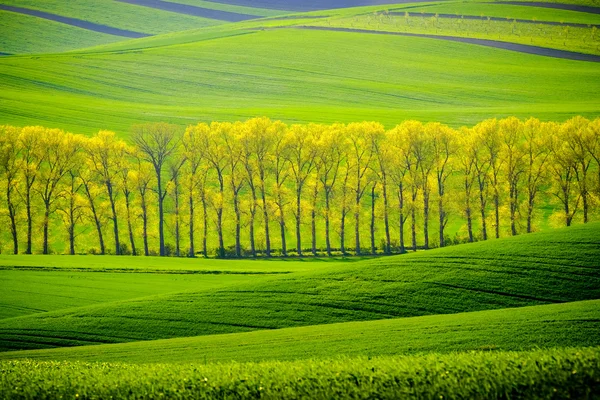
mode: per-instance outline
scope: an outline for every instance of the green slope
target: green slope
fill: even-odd
[[[126,38],[95,32],[31,16],[0,10],[0,52],[13,54],[59,52],[74,50],[80,48],[121,41]],[[0,82],[0,86],[4,86],[4,84]]]
[[[211,120],[237,120],[260,115],[288,121],[318,122],[376,120],[392,126],[406,118],[441,121],[455,125],[475,122],[491,116],[511,115],[560,120],[572,115],[596,116],[600,109],[597,94],[600,90],[600,69],[593,63],[570,61],[437,40],[336,32],[320,32],[292,29],[260,32],[192,43],[121,53],[39,57],[34,60],[23,57],[3,57],[0,61],[3,76],[0,82],[0,112],[4,123],[19,125],[38,124],[89,133],[105,127],[125,134],[135,122],[168,121],[184,125]]]
[[[600,346],[600,300],[587,301],[477,312],[360,322],[354,322],[242,333],[128,343],[0,353],[0,360],[24,359],[50,361],[120,362],[137,363],[229,362],[255,362],[269,360],[319,359],[342,356],[392,356],[423,353],[445,353],[458,351],[487,350],[501,351],[559,347]]]
[[[66,2],[59,0],[46,0],[42,1],[30,0],[0,0],[1,4],[32,9],[109,26],[116,28],[151,34],[159,34],[186,30],[221,24],[225,22],[215,20],[170,12],[147,7],[143,7],[111,0],[73,0]],[[36,37],[31,32],[28,39],[46,42],[49,41],[42,37]]]
[[[5,350],[119,342],[238,332],[352,321],[370,320],[495,309],[600,298],[600,223],[528,235],[358,263],[345,268],[332,268],[322,272],[305,272],[239,286],[200,292],[188,292],[79,308],[8,319],[0,321],[0,339]]]

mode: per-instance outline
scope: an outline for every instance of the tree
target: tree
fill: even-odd
[[[331,256],[331,240],[330,236],[331,202],[335,192],[335,187],[342,164],[345,160],[345,154],[341,146],[344,129],[344,125],[334,124],[324,131],[318,139],[319,152],[317,152],[321,168],[318,177],[322,185],[325,199],[325,228],[326,250],[328,256]]]
[[[390,149],[390,176],[393,183],[397,189],[398,209],[399,245],[401,254],[406,252],[404,233],[404,227],[409,215],[405,214],[406,209],[405,192],[407,183],[406,152],[406,143],[403,136],[403,130],[400,125],[386,133],[386,140],[389,144]]]
[[[64,204],[57,209],[63,213],[63,222],[66,228],[69,242],[69,255],[75,255],[75,240],[77,236],[76,229],[77,224],[83,220],[84,216],[84,201],[80,194],[83,184],[79,177],[79,171],[80,165],[76,165],[67,173],[64,191]]]
[[[488,240],[486,211],[489,194],[490,177],[491,173],[492,163],[487,153],[488,151],[485,146],[486,140],[489,138],[492,149],[496,149],[493,144],[497,129],[497,122],[494,118],[493,120],[486,120],[476,125],[469,131],[473,136],[474,143],[471,149],[471,155],[473,158],[473,165],[475,169],[475,174],[477,181],[479,197],[479,208],[481,219],[482,240]]]
[[[287,126],[281,124],[278,129],[273,130],[273,136],[272,159],[270,163],[275,180],[274,200],[279,212],[279,220],[281,240],[281,249],[283,257],[287,256],[286,233],[285,208],[287,204],[284,194],[285,190],[285,183],[289,177],[289,158],[287,152],[289,148],[287,144]]]
[[[103,233],[103,223],[102,214],[99,209],[99,206],[96,200],[101,198],[101,194],[102,188],[100,188],[93,182],[93,173],[91,173],[88,166],[89,160],[83,163],[85,168],[79,171],[79,178],[83,186],[85,196],[87,200],[89,209],[95,226],[98,237],[100,254],[105,255],[105,245]]]
[[[519,194],[522,175],[525,173],[526,167],[525,157],[527,152],[524,147],[523,136],[524,125],[521,121],[514,117],[499,120],[499,131],[502,139],[500,156],[504,161],[504,177],[508,183],[509,191],[509,204],[511,233],[513,236],[517,235],[517,216],[519,209]]]
[[[527,229],[527,233],[532,233],[532,223],[536,199],[542,184],[545,180],[547,173],[547,162],[550,154],[548,146],[549,144],[549,139],[558,128],[557,124],[553,123],[542,123],[537,119],[531,118],[525,122],[524,129],[525,142],[524,144],[525,164],[524,169],[527,200]]]
[[[592,158],[595,160],[596,164],[597,179],[596,182],[596,196],[600,199],[600,118],[596,118],[596,119],[590,122],[588,126],[588,140],[586,140],[586,148]]]
[[[36,183],[41,163],[44,159],[44,150],[42,144],[42,140],[46,132],[45,128],[38,126],[30,126],[22,129],[19,136],[19,146],[22,150],[22,154],[21,158],[22,162],[22,170],[25,182],[24,195],[26,208],[27,222],[27,233],[26,254],[32,254],[32,240],[33,218],[32,210],[33,206],[32,197],[34,186]]]
[[[477,168],[476,167],[476,161],[478,158],[478,144],[475,136],[471,129],[464,127],[460,129],[459,141],[458,141],[461,151],[458,152],[458,162],[463,180],[463,185],[465,200],[464,211],[467,221],[468,239],[471,244],[474,240],[472,222],[472,210],[471,205],[473,184],[475,184]],[[483,220],[485,223],[485,215],[483,215]],[[484,207],[482,212],[485,213]],[[485,227],[483,231],[485,233]]]
[[[323,129],[321,126],[310,124],[312,125],[295,125],[291,126],[286,135],[286,149],[285,153],[294,183],[295,197],[296,202],[294,215],[295,217],[297,250],[298,256],[302,255],[301,231],[302,211],[302,195],[305,184],[316,165],[317,154],[316,152],[315,139]]]
[[[223,218],[225,187],[225,176],[228,165],[227,150],[226,146],[222,139],[228,133],[231,128],[231,124],[214,122],[209,126],[202,123],[187,129],[193,129],[198,136],[198,147],[201,155],[209,165],[209,171],[215,171],[217,178],[219,191],[213,202],[213,205],[216,211],[217,220],[216,221],[219,245],[218,250],[219,257],[223,258],[225,255],[225,250],[223,234]],[[205,199],[203,199],[206,206]]]
[[[209,127],[205,124],[201,124],[194,127],[190,126],[186,130],[182,140],[182,144],[184,149],[184,156],[187,161],[185,174],[186,178],[186,188],[188,196],[189,228],[189,257],[195,257],[195,207],[196,203],[195,196],[200,190],[202,199],[206,198],[204,191],[204,185],[207,170],[204,166],[204,161],[201,144],[202,137],[208,135]],[[206,204],[204,200],[203,204],[204,208],[204,214],[206,214]],[[207,251],[204,245],[204,251]]]
[[[22,150],[19,146],[19,137],[20,129],[10,126],[0,126],[0,173],[3,174],[6,187],[5,191],[8,214],[10,222],[10,230],[13,242],[13,254],[19,254],[19,245],[17,223],[17,218],[19,203],[17,199],[17,191],[21,166],[21,156]]]
[[[581,198],[579,193],[574,201],[575,194],[573,188],[573,183],[578,167],[577,156],[573,151],[568,142],[568,130],[561,127],[559,131],[555,132],[551,139],[550,145],[551,153],[549,164],[551,171],[551,187],[550,192],[559,202],[562,206],[562,212],[564,220],[566,226],[570,226],[575,215],[578,209]]]
[[[125,156],[118,175],[119,183],[125,202],[126,216],[129,239],[132,255],[137,256],[137,248],[135,243],[132,219],[132,203],[134,190],[132,183],[132,166],[131,159],[135,153],[135,149],[129,146],[126,146],[125,151]]]
[[[384,131],[383,125],[373,122],[364,122],[362,123],[352,123],[347,126],[347,142],[350,148],[348,158],[350,166],[354,173],[354,186],[355,202],[354,206],[355,228],[355,248],[356,255],[361,255],[360,232],[360,219],[361,201],[368,186],[368,172],[372,167],[371,163],[374,155],[373,142],[372,137]]]
[[[443,129],[442,125],[438,123],[427,123],[423,128],[423,134],[419,137],[417,136],[413,137],[412,148],[418,167],[418,183],[421,188],[423,200],[423,220],[424,248],[429,250],[429,217],[431,190],[431,183],[430,185],[431,174],[434,169],[436,161],[434,151],[434,137],[439,135],[439,131]]]
[[[114,132],[104,130],[99,132],[94,136],[84,142],[84,148],[89,165],[97,176],[100,183],[105,187],[111,209],[111,217],[113,224],[113,231],[115,243],[115,254],[120,256],[120,245],[116,201],[119,190],[117,185],[120,174],[125,169],[128,157],[127,150],[127,146],[124,141],[117,139]]]
[[[185,154],[180,152],[175,152],[172,161],[169,165],[170,178],[169,183],[170,191],[173,199],[175,223],[174,229],[175,249],[175,257],[181,257],[181,227],[180,229],[181,221],[181,203],[180,205],[181,189],[180,178],[183,166],[184,166],[187,160]]]
[[[388,179],[392,165],[392,145],[387,139],[390,137],[384,132],[378,132],[372,136],[372,144],[376,161],[376,166],[373,170],[382,188],[383,202],[383,213],[385,237],[385,254],[391,254],[391,239],[389,221]],[[372,211],[371,231],[374,232],[374,222],[373,218],[374,214]],[[372,187],[372,203],[374,198],[374,192],[375,186]],[[372,210],[374,206],[372,205]]]
[[[177,126],[164,123],[149,124],[137,125],[132,128],[132,139],[138,148],[143,158],[152,165],[156,176],[157,187],[156,191],[158,199],[159,237],[159,252],[160,256],[165,256],[164,217],[164,201],[167,194],[166,185],[163,184],[163,168],[176,150],[178,146],[178,133],[179,129]]]
[[[446,187],[448,178],[453,174],[454,170],[451,160],[456,155],[458,148],[456,131],[444,125],[438,124],[429,124],[425,126],[431,136],[433,169],[435,176],[437,186],[438,202],[439,246],[444,248],[445,244],[445,229],[448,222],[448,214],[446,208]]]
[[[588,150],[590,146],[588,143],[594,140],[593,136],[588,128],[589,124],[589,120],[579,116],[571,119],[562,124],[561,129],[564,133],[564,138],[575,163],[574,175],[579,191],[579,195],[582,201],[583,221],[585,223],[589,222],[589,204],[590,200],[589,185],[589,170],[593,159],[592,155]]]
[[[149,256],[148,230],[149,214],[149,196],[153,183],[152,168],[150,164],[144,161],[144,157],[137,148],[134,156],[136,161],[130,177],[132,183],[139,195],[139,204],[141,212],[142,226],[142,236],[145,256]]]
[[[71,134],[58,129],[50,129],[45,131],[42,141],[42,145],[45,155],[44,160],[40,167],[38,192],[42,200],[44,208],[43,231],[43,254],[49,254],[49,233],[50,217],[55,209],[55,204],[61,193],[58,194],[59,184],[63,178],[78,163],[76,155],[81,149],[82,137]]]
[[[233,201],[235,221],[235,254],[237,258],[241,257],[241,222],[240,193],[244,185],[245,177],[243,173],[242,159],[243,147],[241,146],[242,124],[238,122],[234,124],[221,124],[222,128],[219,130],[221,134],[221,140],[225,146],[226,154],[226,159],[228,166],[230,188],[233,195]]]
[[[501,157],[501,131],[497,119],[489,119],[476,125],[475,130],[479,132],[481,143],[484,150],[483,159],[479,159],[484,167],[489,171],[489,182],[493,190],[493,195],[495,224],[495,237],[499,239],[500,235],[500,177],[503,161]],[[484,233],[484,240],[487,235]]]

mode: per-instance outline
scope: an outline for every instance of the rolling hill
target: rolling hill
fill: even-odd
[[[600,253],[599,236],[600,224],[595,223],[546,232],[460,246],[333,267],[320,272],[301,272],[234,286],[210,290],[181,292],[56,311],[0,320],[0,346],[3,350],[28,349],[103,343],[111,343],[284,328],[289,327],[475,311],[566,302],[600,298],[600,280],[598,260]]]

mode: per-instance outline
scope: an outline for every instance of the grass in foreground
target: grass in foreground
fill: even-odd
[[[156,363],[207,362],[255,362],[325,358],[333,356],[394,356],[415,354],[489,350],[516,351],[558,347],[585,347],[600,346],[600,300],[456,314],[324,325],[253,332],[117,344],[0,353],[0,360],[31,359],[42,361],[77,361],[100,362]]]
[[[321,399],[373,399],[421,398],[426,399],[469,398],[503,399],[508,398],[592,398],[600,395],[600,348],[582,348],[578,349],[561,349],[527,352],[483,352],[370,359],[364,358],[286,362],[268,362],[256,364],[165,364],[143,365],[117,364],[92,364],[77,362],[6,361],[0,363],[0,397],[16,399],[76,398],[81,399],[113,398],[132,399],[169,398],[177,399],[272,398]]]
[[[464,312],[594,299],[600,298],[600,222],[529,235],[355,263],[318,272],[303,272],[231,287],[195,292],[191,291],[38,314],[0,321],[0,349],[42,348],[100,343],[110,343],[239,332],[333,323]]]

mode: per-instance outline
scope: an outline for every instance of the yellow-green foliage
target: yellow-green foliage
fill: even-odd
[[[547,225],[565,225],[595,219],[600,192],[600,121],[576,117],[561,124],[530,119],[526,121],[513,118],[485,120],[471,128],[453,129],[443,124],[406,121],[387,131],[378,123],[288,125],[260,117],[243,122],[190,125],[184,133],[179,127],[163,123],[134,126],[131,146],[110,131],[101,131],[90,138],[41,127],[0,127],[0,139],[4,157],[0,161],[6,226],[5,243],[14,251],[51,253],[51,244],[68,243],[67,253],[83,252],[125,254],[195,255],[244,256],[303,254],[320,255],[393,253],[529,232]],[[42,235],[33,236],[33,229],[41,228]]]

